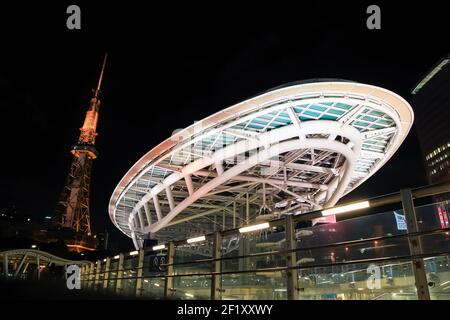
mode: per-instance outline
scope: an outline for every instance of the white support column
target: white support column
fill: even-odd
[[[188,189],[189,195],[191,195],[195,192],[191,176],[190,174],[189,174],[184,177],[186,184],[186,185]]]
[[[175,204],[171,188],[169,187],[171,186],[169,186],[165,188],[166,193],[169,204],[170,210],[173,210],[175,208]]]
[[[140,224],[139,217],[138,219],[138,214],[135,214],[133,217],[133,222],[136,229],[140,229],[142,226]]]
[[[158,197],[157,195],[153,195],[154,208],[155,208],[156,213],[158,221],[162,219],[162,213]]]
[[[133,243],[135,247],[136,250],[138,250],[140,246],[139,245],[138,238],[137,240],[136,233],[134,232],[131,233]]]
[[[17,256],[15,260],[14,258],[13,267],[13,271],[12,269],[13,273],[16,269],[17,270],[18,265]]]
[[[145,227],[145,223],[144,216],[143,208],[142,207],[138,209],[138,215],[139,221],[141,228],[144,228]]]
[[[173,274],[173,266],[175,251],[175,247],[173,241],[168,242],[167,257],[167,265],[168,263],[166,274],[168,275],[165,279],[164,298],[167,299],[171,297],[174,289],[173,286],[173,277],[168,277]]]
[[[343,170],[345,171],[340,171],[340,175],[334,179],[339,179],[339,181],[334,193],[333,194],[330,198],[325,205],[326,207],[330,207],[334,206],[344,193],[350,181],[351,177],[351,173],[353,172],[354,168],[356,165],[356,155],[352,155],[354,156],[353,161],[350,161],[348,157],[346,159]]]
[[[128,218],[128,226],[131,232],[132,231],[136,229],[136,227],[134,224],[134,221],[131,215]]]
[[[142,276],[143,276],[144,260],[144,249],[140,249],[139,252],[138,261],[138,265],[136,283],[136,296],[138,297],[142,295],[142,285],[143,281]]]
[[[336,176],[328,185],[328,190],[327,188],[326,193],[325,202],[328,202],[335,191],[338,185],[339,180],[339,176]]]
[[[152,221],[151,214],[151,212],[148,202],[145,202],[144,204],[144,208],[146,216],[148,223],[148,225],[151,225]]]

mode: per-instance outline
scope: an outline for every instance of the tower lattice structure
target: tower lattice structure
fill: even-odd
[[[57,208],[58,223],[65,229],[70,229],[75,232],[75,239],[70,239],[66,240],[67,245],[77,251],[81,251],[80,249],[89,249],[88,240],[91,236],[90,203],[90,188],[91,172],[93,160],[97,158],[98,154],[95,144],[97,134],[96,130],[97,126],[99,110],[101,104],[100,97],[100,90],[107,58],[107,53],[104,58],[97,86],[93,93],[88,110],[87,110],[83,125],[80,129],[80,135],[76,144],[72,146],[71,151],[73,158],[65,184]]]

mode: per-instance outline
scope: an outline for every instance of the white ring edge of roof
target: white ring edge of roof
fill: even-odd
[[[171,148],[179,143],[178,138],[189,137],[197,133],[196,129],[199,126],[204,130],[225,121],[239,114],[246,113],[259,108],[264,105],[273,104],[277,101],[285,101],[300,94],[311,93],[317,94],[323,92],[329,93],[333,92],[357,94],[366,99],[376,99],[391,107],[397,114],[400,120],[401,127],[392,146],[378,164],[371,174],[360,180],[349,192],[355,189],[375,173],[392,157],[406,137],[412,126],[414,119],[414,115],[413,110],[408,102],[399,95],[389,90],[379,87],[355,82],[334,80],[332,81],[326,81],[297,84],[279,87],[233,105],[215,113],[178,132],[173,136],[168,138],[142,156],[128,171],[120,181],[116,187],[110,199],[108,208],[110,219],[116,227],[129,237],[130,236],[118,226],[115,220],[115,204],[119,200],[121,195],[127,188],[131,184],[136,180],[141,172],[154,160]]]

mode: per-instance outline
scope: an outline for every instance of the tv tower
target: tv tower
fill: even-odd
[[[83,125],[80,129],[80,135],[76,144],[72,146],[71,152],[73,157],[68,176],[57,207],[58,222],[64,229],[72,231],[73,235],[66,239],[66,244],[71,251],[95,250],[95,242],[91,234],[90,211],[90,184],[92,161],[97,158],[98,152],[95,146],[95,141],[97,134],[96,130],[100,105],[100,91],[107,59],[107,54],[106,52],[103,62],[97,86],[93,93],[88,110],[85,117]]]

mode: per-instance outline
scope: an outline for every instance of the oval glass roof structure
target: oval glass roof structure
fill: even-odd
[[[125,175],[116,188],[110,200],[109,209],[110,218],[119,229],[133,239],[135,246],[140,247],[149,233],[161,241],[190,237],[222,229],[228,229],[248,223],[265,213],[276,215],[306,212],[335,205],[340,198],[360,185],[384,165],[399,147],[411,128],[414,116],[410,106],[401,96],[380,87],[347,81],[325,79],[314,82],[299,82],[276,88],[218,112],[177,133],[146,153]]]

